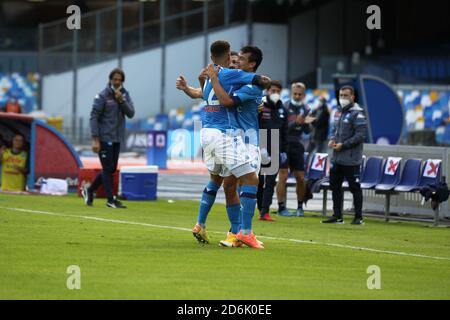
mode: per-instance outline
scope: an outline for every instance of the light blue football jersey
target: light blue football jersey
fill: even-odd
[[[226,132],[230,130],[236,130],[238,126],[235,113],[232,109],[222,106],[215,94],[211,81],[208,78],[205,82],[203,90],[203,99],[205,100],[206,104],[202,112],[202,128],[212,128],[217,129],[223,132]],[[220,67],[218,75],[218,78],[223,89],[230,95],[237,89],[247,84],[251,84],[255,76],[255,73],[250,73],[237,69],[231,69]]]
[[[236,120],[239,128],[244,131],[244,136],[245,142],[259,147],[259,131],[258,108],[262,101],[263,91],[259,86],[249,84],[241,87],[231,95],[238,98],[241,104],[233,108],[236,115]]]

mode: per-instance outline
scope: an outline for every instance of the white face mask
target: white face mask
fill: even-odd
[[[293,99],[291,99],[291,104],[293,104],[295,106],[300,106],[302,103],[302,101],[297,101]]]
[[[350,104],[351,104],[351,101],[347,99],[339,99],[339,102],[342,108],[344,108]]]
[[[269,96],[271,100],[275,103],[277,103],[281,98],[280,94],[276,93],[275,93],[273,94],[272,94]]]

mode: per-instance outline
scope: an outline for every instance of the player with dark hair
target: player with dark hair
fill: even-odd
[[[236,114],[237,125],[240,130],[247,148],[247,155],[254,171],[247,174],[242,177],[237,176],[226,167],[221,176],[234,176],[234,179],[239,179],[240,187],[239,195],[242,206],[242,211],[240,214],[242,218],[241,230],[236,235],[236,229],[230,231],[225,241],[220,241],[223,246],[235,246],[237,240],[251,247],[260,249],[264,248],[261,242],[258,241],[252,231],[252,220],[256,204],[256,197],[258,180],[257,175],[260,168],[261,160],[259,146],[259,136],[258,107],[261,103],[262,93],[263,88],[257,85],[251,84],[246,85],[231,93],[226,91],[219,80],[221,69],[215,69],[213,65],[209,65],[208,70],[208,75],[218,100],[221,105],[229,108]],[[250,46],[244,46],[239,53],[239,66],[241,70],[248,72],[255,72],[261,63],[263,58],[262,52],[258,47]],[[236,216],[241,208],[236,207]]]
[[[199,242],[209,242],[205,224],[207,216],[215,200],[216,194],[224,179],[221,175],[224,166],[236,163],[241,163],[242,172],[236,173],[237,168],[229,168],[231,172],[238,175],[245,174],[244,166],[251,171],[246,160],[241,159],[247,151],[235,153],[235,146],[245,147],[244,143],[236,144],[233,140],[238,138],[232,137],[234,131],[237,127],[234,113],[220,105],[210,84],[206,95],[201,88],[190,88],[181,75],[177,80],[176,86],[192,98],[198,98],[204,95],[204,99],[207,103],[202,113],[202,146],[205,152],[205,160],[210,173],[211,179],[203,193],[197,223],[192,232]],[[229,90],[234,86],[241,86],[245,84],[254,83],[265,85],[271,80],[241,71],[222,68],[230,65],[229,45],[223,41],[216,41],[211,46],[211,59],[214,64],[221,67],[221,76]],[[240,210],[240,202],[236,192],[236,182],[227,177],[224,184],[228,215],[231,223],[231,232],[237,233],[240,228],[239,214]],[[206,71],[204,68],[199,77],[201,87],[206,86]],[[217,155],[212,151],[218,150]],[[232,158],[225,159],[227,155]],[[237,159],[232,157],[242,157]]]

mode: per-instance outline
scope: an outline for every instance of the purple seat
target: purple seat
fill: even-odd
[[[326,173],[328,154],[324,153],[315,153],[312,157],[311,163],[308,168],[308,173],[307,171],[306,178],[307,180],[311,179],[316,180],[322,179],[326,174]]]
[[[362,175],[361,176],[361,188],[364,189],[369,189],[373,188],[378,184],[380,183],[382,176],[381,169],[383,162],[383,158],[381,157],[369,157],[366,162],[364,171]]]
[[[426,186],[430,184],[436,184],[440,182],[441,178],[441,162],[443,162],[439,159],[429,159],[425,162],[419,182],[416,189]]]
[[[386,191],[394,189],[398,185],[400,181],[401,174],[401,163],[402,159],[397,157],[388,157],[384,165],[382,177],[380,183],[375,186],[375,189],[381,191]]]
[[[409,192],[415,189],[419,185],[420,176],[422,161],[421,159],[407,159],[405,163],[399,184],[394,188],[395,191],[404,192]]]

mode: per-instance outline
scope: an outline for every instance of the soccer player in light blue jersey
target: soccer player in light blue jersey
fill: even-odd
[[[258,110],[263,94],[263,88],[254,84],[245,85],[233,92],[227,91],[220,81],[220,70],[215,70],[211,64],[207,71],[220,104],[228,108],[236,114],[236,119],[238,126],[243,132],[247,148],[246,156],[251,166],[257,174],[260,168],[259,133]],[[251,247],[260,249],[263,248],[262,243],[258,241],[252,231],[252,220],[256,204],[256,190],[252,179],[239,179],[240,186],[240,197],[242,206],[241,219],[241,231],[234,237],[232,230],[225,241],[221,241],[221,245],[232,246],[234,238],[243,243]],[[239,56],[239,66],[241,70],[254,73],[262,62],[262,53],[259,48],[252,46],[247,46],[242,48]],[[232,174],[232,172],[227,172],[224,176]],[[218,72],[218,76],[214,75]]]
[[[199,98],[202,94],[207,104],[204,109],[202,116],[202,126],[201,139],[207,166],[210,172],[211,179],[203,193],[197,223],[193,230],[193,234],[199,242],[209,243],[205,225],[207,216],[215,200],[216,194],[224,179],[220,175],[226,165],[227,170],[238,176],[244,175],[252,170],[248,160],[245,155],[245,147],[244,143],[238,143],[239,139],[229,133],[236,131],[237,125],[235,113],[222,106],[218,102],[209,80],[203,79],[202,88],[190,88],[181,76],[177,79],[177,88],[184,91],[187,95],[193,98]],[[220,73],[221,80],[229,92],[245,84],[254,83],[265,85],[269,83],[270,79],[258,76],[237,70],[231,70],[222,67],[229,65],[230,60],[229,45],[226,41],[216,41],[211,46],[211,59],[217,65],[221,66]],[[227,207],[227,212],[229,216],[233,231],[239,231],[240,222],[239,218],[240,202],[236,192],[236,182],[228,183],[231,179],[226,177],[224,185]],[[241,148],[240,153],[237,149]]]

